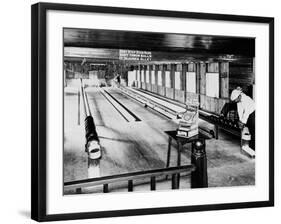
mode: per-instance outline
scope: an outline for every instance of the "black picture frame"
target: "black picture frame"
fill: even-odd
[[[274,206],[274,18],[249,16],[231,15],[174,11],[129,8],[109,7],[82,5],[45,3],[32,4],[32,13],[31,22],[32,28],[31,32],[32,40],[31,52],[32,66],[31,82],[32,90],[31,94],[32,98],[31,113],[32,140],[31,171],[32,176],[31,185],[32,198],[31,203],[31,218],[38,221],[71,220],[78,219],[108,217],[156,214],[214,210],[261,207]],[[185,18],[223,21],[246,22],[261,23],[269,25],[269,86],[269,184],[269,200],[264,201],[203,205],[189,206],[166,207],[124,210],[62,214],[56,214],[48,215],[46,212],[46,171],[46,143],[47,145],[46,132],[47,123],[46,86],[46,14],[48,10],[60,10],[72,12],[103,13],[131,15]]]

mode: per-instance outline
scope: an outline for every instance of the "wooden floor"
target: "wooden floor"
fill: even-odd
[[[100,162],[100,175],[105,176],[119,173],[123,173],[160,168],[165,168],[168,142],[168,137],[164,132],[168,130],[175,130],[177,126],[175,122],[152,110],[144,107],[139,103],[124,95],[116,88],[108,88],[107,91],[121,104],[138,117],[141,121],[134,121],[130,122],[126,121],[108,100],[104,96],[98,88],[90,87],[85,91],[87,91],[90,108],[95,121],[102,148],[102,158]],[[235,139],[222,132],[219,140],[213,139],[207,140],[206,144],[207,146],[209,186],[222,186],[253,185],[255,182],[254,175],[255,177],[254,161],[241,154],[239,147],[239,139]],[[88,162],[84,147],[85,141],[83,125],[83,112],[81,109],[80,124],[78,126],[78,105],[77,88],[66,87],[65,91],[64,108],[64,181],[70,181],[88,178]],[[190,164],[190,145],[186,145],[182,157],[182,165]],[[171,166],[176,166],[176,146],[174,142],[172,146]]]

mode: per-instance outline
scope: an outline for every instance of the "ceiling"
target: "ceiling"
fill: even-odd
[[[76,47],[99,48],[127,49],[168,52],[177,52],[193,54],[199,54],[203,55],[206,54],[215,56],[216,55],[236,55],[240,57],[255,57],[255,38],[216,36],[198,35],[186,34],[180,34],[145,32],[119,31],[113,30],[82,29],[64,28],[64,47]]]

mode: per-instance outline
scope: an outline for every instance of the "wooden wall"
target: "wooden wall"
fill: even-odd
[[[129,70],[131,70],[130,67],[129,63],[128,63],[121,61],[119,63],[113,62],[105,62],[107,61],[100,62],[95,65],[93,61],[90,62],[86,61],[86,62],[82,64],[82,61],[76,62],[78,61],[64,61],[64,66],[65,74],[66,78],[80,78],[80,77],[84,78],[88,78],[89,76],[89,71],[98,71],[100,75],[99,74],[99,78],[104,78],[105,76],[109,80],[115,77],[117,73],[121,75],[121,78],[127,82],[127,75]]]
[[[85,74],[88,74],[91,69],[89,64],[81,65],[81,62],[65,62],[64,64],[65,74],[67,79],[76,78],[80,78],[80,76],[85,76]]]
[[[254,76],[255,78],[253,61],[252,59],[250,60],[242,60],[230,63],[229,66],[229,93],[238,86],[242,87],[243,91],[248,95],[252,97],[253,93],[252,85],[255,83]]]
[[[146,90],[185,104],[187,98],[194,96],[194,93],[188,92],[186,89],[186,72],[195,72],[196,76],[196,93],[199,97],[200,109],[213,113],[220,114],[221,110],[225,103],[229,102],[229,97],[232,90],[234,88],[238,85],[245,88],[245,86],[248,88],[252,86],[253,82],[253,64],[243,61],[239,62],[215,62],[207,63],[203,62],[189,63],[157,64],[134,67],[137,69],[144,70],[146,74],[150,74],[149,84],[143,81],[139,87]],[[206,96],[206,72],[211,73],[219,73],[219,98]],[[180,88],[175,89],[175,72],[180,72]],[[171,83],[171,87],[166,87],[165,71],[170,71]],[[158,71],[161,71],[162,82],[160,86],[158,82]],[[155,84],[150,83],[152,79],[151,75],[151,71],[154,71]]]

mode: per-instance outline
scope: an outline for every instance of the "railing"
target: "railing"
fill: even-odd
[[[85,117],[90,116],[92,116],[91,113],[89,106],[87,95],[84,89],[84,87],[82,79],[80,79],[81,84],[80,87],[81,96],[83,100],[83,105]]]
[[[99,143],[99,139],[98,135],[96,131],[96,127],[94,122],[94,118],[92,117],[90,109],[87,95],[85,91],[82,79],[80,79],[81,83],[78,99],[80,103],[80,96],[81,94],[83,105],[85,118],[84,122],[85,128],[85,135],[86,141],[85,146],[85,150],[88,154],[89,159],[100,159],[101,155],[101,148]]]
[[[205,147],[205,142],[198,139],[193,142],[192,144],[191,165],[188,165],[176,167],[171,167],[159,169],[127,173],[101,177],[80,180],[68,182],[64,183],[64,190],[71,190],[75,189],[77,193],[82,193],[83,188],[90,187],[99,186],[103,186],[103,192],[108,194],[109,190],[109,184],[127,181],[127,187],[129,192],[133,191],[134,185],[134,181],[138,179],[150,178],[150,190],[156,190],[157,185],[156,178],[160,176],[171,176],[171,189],[179,189],[180,185],[180,174],[186,172],[191,176],[191,188],[199,188],[208,187],[207,167],[207,163]]]
[[[129,192],[133,191],[134,181],[138,179],[143,179],[147,178],[150,179],[150,190],[156,190],[156,178],[160,176],[165,176],[170,175],[172,176],[171,181],[171,186],[173,190],[179,188],[178,183],[177,175],[184,172],[189,172],[190,175],[197,168],[193,165],[186,165],[188,166],[174,167],[159,169],[144,171],[134,172],[128,173],[109,176],[94,178],[81,180],[77,181],[67,182],[63,185],[65,190],[76,189],[76,192],[82,192],[82,189],[86,187],[92,187],[96,186],[103,185],[103,193],[107,193],[109,188],[109,184],[127,181],[128,183],[128,190]]]

